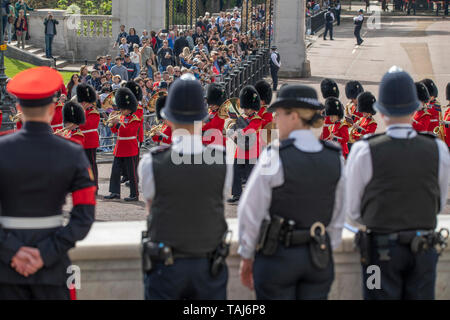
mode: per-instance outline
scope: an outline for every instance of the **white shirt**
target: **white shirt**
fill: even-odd
[[[350,223],[356,224],[361,224],[361,201],[366,187],[372,178],[373,171],[371,154],[368,141],[360,140],[354,144],[348,157],[346,166],[347,190],[352,191],[346,193],[346,212]],[[440,188],[441,202],[441,211],[446,207],[450,164],[450,158],[447,145],[441,140],[436,139],[439,152],[439,158],[438,179]],[[417,136],[416,131],[408,124],[397,124],[388,127],[386,134],[391,137],[398,139],[410,139]]]
[[[140,58],[138,53],[137,55],[137,53],[133,51],[133,52],[130,53],[130,58],[132,63],[137,64],[141,63],[140,62]]]
[[[151,153],[149,151],[142,159],[139,164],[138,171],[139,178],[141,189],[146,200],[149,201],[153,200],[155,195],[155,184]],[[204,148],[202,141],[202,137],[199,135],[178,135],[175,130],[172,137],[172,150],[177,153],[188,154],[199,154],[203,152]],[[227,164],[226,177],[223,191],[225,196],[229,195],[233,176],[233,168],[232,164]],[[213,147],[224,151],[223,146],[215,145],[211,145],[208,147]]]
[[[277,52],[273,52],[271,55],[271,59],[274,64],[278,67],[280,68],[281,66],[281,62],[279,63],[277,59],[278,59],[278,57],[276,53]]]
[[[280,186],[284,184],[284,176],[282,164],[277,150],[269,149],[265,149],[262,153],[250,176],[238,206],[239,244],[238,253],[244,258],[249,259],[253,258],[261,224],[264,219],[270,219],[269,211],[271,203],[272,189]],[[338,247],[341,241],[342,229],[345,221],[344,206],[345,179],[344,166],[344,160],[341,156],[341,176],[336,189],[335,200],[331,222],[327,227],[333,249]],[[289,138],[295,139],[294,146],[304,152],[316,153],[322,150],[323,146],[310,130],[297,130],[290,133]],[[271,174],[267,174],[267,169],[269,163],[272,167]]]
[[[363,15],[359,15],[353,18],[355,22],[356,21],[363,21]]]

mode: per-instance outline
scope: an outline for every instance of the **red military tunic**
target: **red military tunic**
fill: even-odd
[[[0,111],[0,129],[2,125],[2,123],[3,115],[1,109]]]
[[[135,114],[140,120],[141,121],[140,126],[138,133],[138,140],[140,143],[144,142],[144,109],[141,103],[139,103],[136,111]]]
[[[352,103],[351,106],[350,110],[350,114],[352,118],[354,123],[355,123],[360,120],[363,116],[364,115],[360,112],[358,112],[358,109],[356,104]]]
[[[218,116],[218,110],[214,111],[210,110],[209,112],[210,116],[210,120],[204,124],[202,129],[203,135],[203,144],[207,145],[211,144],[220,145],[226,146],[226,138],[223,134],[224,125],[226,121]],[[209,133],[208,130],[212,130]],[[219,139],[219,141],[215,140]]]
[[[375,133],[375,132],[377,128],[377,124],[375,120],[371,117],[362,117],[359,123],[359,127],[361,127],[354,130],[353,129],[352,137],[355,142],[365,135]]]
[[[79,144],[84,147],[85,139],[85,137],[81,130],[78,127],[77,129],[71,130],[68,134],[68,139]]]
[[[267,112],[267,106],[261,106],[260,110],[259,110],[257,115],[262,119],[262,122],[261,129],[265,129],[269,130],[270,129],[266,127],[269,125],[273,122],[273,115],[271,112]],[[267,136],[267,138],[263,137],[263,135],[264,134],[260,134],[260,141],[263,146],[264,146],[271,142],[269,141],[266,143],[265,139],[270,141],[271,137],[271,133],[270,135],[268,131],[267,133],[263,133]]]
[[[91,149],[99,147],[99,139],[98,128],[100,120],[100,115],[96,108],[95,109],[93,106],[86,108],[85,113],[86,120],[85,124],[79,126],[80,130],[81,130],[85,137],[84,149]]]
[[[163,144],[168,144],[168,145],[172,144],[172,128],[169,126],[165,124],[162,126],[161,133],[162,134],[157,134],[151,138],[155,142],[160,142]]]
[[[444,125],[445,129],[444,131],[445,133],[445,141],[448,147],[450,148],[450,124],[446,124]],[[444,116],[444,121],[450,122],[450,108],[447,108],[447,109]]]
[[[262,126],[263,120],[256,112],[247,118],[248,126],[241,130],[243,134],[246,135],[256,134],[256,138],[255,143],[251,146],[249,150],[244,150],[237,146],[236,147],[235,159],[253,159],[258,158],[261,152],[260,130]]]
[[[430,123],[428,129],[428,130],[432,134],[434,129],[438,126],[439,126],[439,117],[441,109],[441,106],[437,99],[433,98],[428,104],[429,108],[428,110],[431,115]]]
[[[23,125],[22,121],[18,121],[16,124],[16,130],[20,130],[21,129]]]
[[[321,140],[328,140],[329,136],[330,136],[330,132],[332,128],[333,122],[331,121],[329,116],[325,116],[324,121],[324,123],[321,136],[320,137]]]
[[[114,157],[132,157],[137,156],[139,152],[138,145],[138,141],[137,137],[139,128],[141,123],[139,117],[135,114],[130,114],[127,116],[121,116],[121,121],[117,125],[112,127],[111,130],[113,133],[117,133],[117,140],[114,152]]]
[[[419,132],[428,132],[428,128],[430,127],[431,114],[429,113],[427,108],[416,111],[414,114],[412,125],[415,130]]]
[[[51,127],[54,133],[55,132],[63,128],[63,118],[62,111],[63,105],[60,101],[56,104],[55,111],[53,118],[51,122]]]
[[[349,140],[349,132],[348,130],[349,126],[342,121],[338,121],[332,125],[331,129],[332,135],[329,136],[330,140],[337,142],[341,145],[343,157],[346,158],[349,152],[348,146],[347,144]]]

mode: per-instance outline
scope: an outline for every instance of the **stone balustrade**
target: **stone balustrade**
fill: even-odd
[[[140,253],[140,237],[147,224],[143,221],[136,221],[132,222],[99,222],[95,223],[87,238],[78,244],[76,248],[69,252],[73,263],[81,268],[81,289],[77,291],[79,299],[143,299],[143,286]],[[361,268],[359,262],[359,254],[353,246],[353,234],[347,230],[343,230],[343,243],[333,254],[335,265],[335,279],[329,297],[331,299],[361,299]],[[237,243],[238,239],[237,226],[237,219],[228,219],[229,229],[233,231],[231,253],[227,260],[229,270],[228,293],[228,299],[255,299],[254,293],[241,285],[239,275],[239,265],[240,259],[237,253]],[[439,258],[436,286],[436,299],[450,299],[450,249],[448,248]],[[439,228],[444,227],[450,228],[450,215],[439,216]]]

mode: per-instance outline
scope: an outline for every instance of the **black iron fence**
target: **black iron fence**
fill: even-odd
[[[326,11],[327,10],[322,10],[314,15],[306,18],[306,34],[310,34],[313,35],[316,33],[325,26],[325,19],[324,15]]]

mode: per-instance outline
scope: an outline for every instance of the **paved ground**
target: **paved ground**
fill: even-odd
[[[355,40],[353,34],[353,24],[345,23],[335,29],[335,41],[325,41],[320,38],[309,48],[308,57],[311,63],[312,77],[304,80],[282,80],[282,82],[310,84],[319,90],[320,81],[325,77],[331,77],[338,82],[341,94],[341,100],[345,102],[345,93],[344,86],[347,81],[353,79],[360,80],[366,91],[371,91],[376,97],[378,93],[378,85],[382,76],[392,65],[396,65],[410,72],[416,81],[426,77],[434,79],[439,87],[440,92],[439,99],[444,102],[445,95],[445,85],[450,79],[450,65],[448,61],[448,54],[450,50],[450,20],[446,19],[429,17],[382,17],[380,23],[380,29],[368,29],[365,24],[361,35],[365,40],[362,46],[355,46]],[[97,220],[103,221],[110,220],[140,220],[145,219],[146,213],[144,201],[131,204],[120,201],[104,201],[99,197],[107,194],[111,164],[100,164],[100,185],[97,215]],[[236,217],[236,206],[226,205],[226,217]],[[123,186],[122,197],[128,196],[128,189]],[[445,212],[450,214],[450,207],[446,206]],[[383,130],[384,126],[379,124],[379,130]]]

